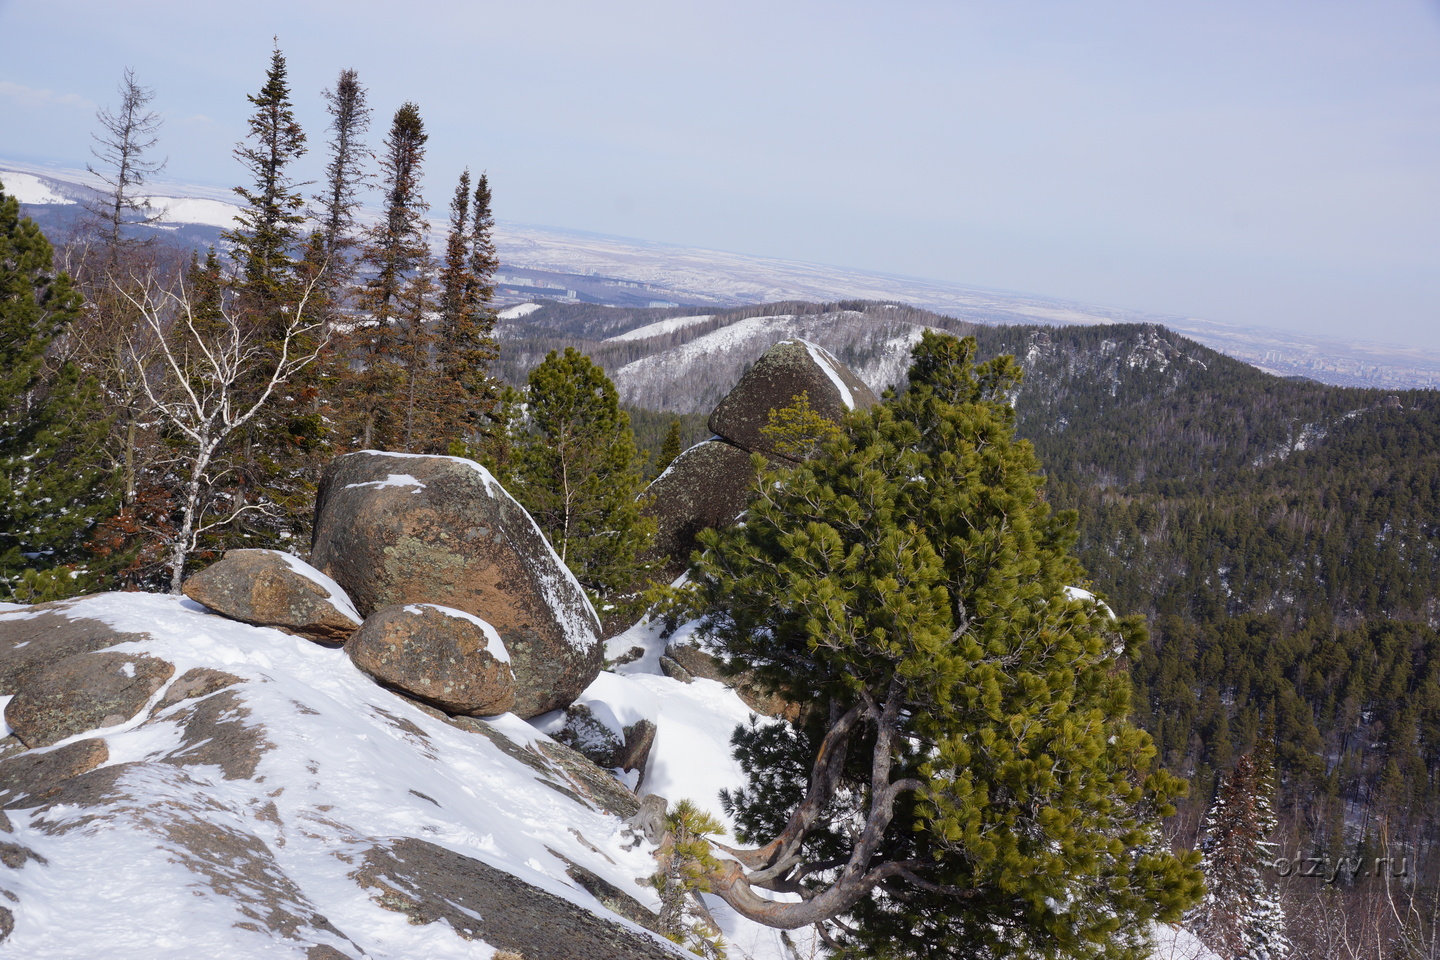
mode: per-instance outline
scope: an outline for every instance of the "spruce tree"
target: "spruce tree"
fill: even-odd
[[[620,409],[617,392],[602,368],[571,347],[561,354],[553,350],[530,374],[525,395],[526,417],[512,445],[508,489],[531,514],[563,560],[602,608],[637,586],[646,567],[639,558],[655,534],[655,520],[643,516],[637,499],[643,488],[643,458],[636,447],[627,414]]]
[[[331,119],[330,158],[326,166],[323,193],[315,198],[320,205],[317,260],[325,273],[323,284],[328,312],[338,309],[346,287],[353,276],[352,252],[357,243],[354,233],[356,212],[360,206],[359,194],[367,182],[363,161],[369,155],[363,142],[372,111],[367,103],[366,92],[353,68],[340,71],[334,90],[327,89],[323,93]]]
[[[498,265],[491,236],[490,190],[487,177],[482,173],[472,195],[469,169],[462,172],[450,205],[451,214],[444,266],[441,271],[437,344],[437,362],[440,376],[437,393],[434,445],[438,452],[476,447],[495,427],[500,384],[489,372],[499,354],[493,335],[497,315],[491,306],[493,295],[492,276]]]
[[[265,83],[257,94],[246,96],[255,109],[249,121],[249,140],[236,145],[235,155],[253,176],[253,187],[233,188],[246,204],[236,218],[239,227],[223,236],[230,243],[244,279],[245,306],[263,323],[265,318],[296,297],[294,267],[300,225],[304,222],[304,200],[290,172],[290,164],[304,154],[306,137],[295,117],[290,95],[285,58],[277,46],[274,50]]]
[[[98,448],[108,428],[101,411],[98,385],[71,362],[49,362],[46,349],[79,314],[83,301],[66,274],[54,272],[52,247],[33,220],[20,216],[18,199],[5,195],[0,184],[0,595],[9,600],[55,599],[87,584],[56,568],[84,560],[83,541],[95,521],[110,505]]]
[[[355,299],[362,316],[344,347],[358,367],[344,384],[340,418],[349,441],[360,446],[407,450],[416,433],[415,403],[424,401],[422,378],[430,364],[430,333],[424,321],[433,308],[434,272],[428,245],[425,214],[428,210],[420,188],[427,135],[417,105],[408,101],[395,112],[381,162],[386,205],[381,220],[368,230],[360,264],[369,276]]]
[[[656,476],[664,472],[683,451],[681,430],[682,426],[680,419],[672,419],[665,436],[654,468]]]
[[[1083,574],[1067,551],[1074,538],[1072,515],[1052,515],[1040,495],[1041,475],[1030,445],[1014,438],[1015,416],[1006,398],[1020,374],[1009,356],[974,365],[974,342],[926,332],[915,351],[906,391],[847,418],[846,431],[803,464],[763,475],[743,525],[706,533],[692,575],[704,633],[735,669],[752,671],[760,682],[803,708],[799,718],[736,731],[737,753],[751,785],[723,799],[752,849],[730,851],[711,888],[744,916],[781,928],[816,924],[835,948],[850,954],[934,958],[1137,958],[1147,955],[1149,922],[1176,919],[1200,894],[1194,860],[1171,854],[1158,827],[1184,783],[1153,767],[1153,743],[1128,720],[1130,687],[1122,661],[1143,627],[1066,592]],[[785,902],[762,896],[757,889],[800,895]]]
[[[1242,755],[1221,782],[1215,801],[1207,813],[1201,845],[1206,892],[1188,922],[1207,947],[1229,960],[1277,960],[1290,954],[1278,893],[1267,873],[1275,858],[1276,846],[1269,841],[1277,823],[1273,808],[1274,782],[1272,765],[1262,740],[1262,750],[1255,755]]]

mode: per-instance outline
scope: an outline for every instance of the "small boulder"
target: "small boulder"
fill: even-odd
[[[432,604],[386,606],[369,617],[346,645],[346,653],[358,668],[382,684],[454,714],[488,716],[508,712],[515,704],[515,683],[506,649],[494,627],[479,618],[455,609]]]
[[[713,411],[709,419],[709,430],[745,450],[785,458],[760,431],[768,424],[770,411],[790,406],[801,393],[805,393],[812,410],[821,416],[838,423],[848,410],[869,408],[878,402],[874,392],[848,368],[825,349],[805,340],[787,340],[778,343],[762,355]]]
[[[164,660],[140,654],[100,652],[71,656],[28,676],[3,711],[5,719],[20,740],[31,748],[49,745],[85,731],[121,724],[138,714],[174,671],[174,666]]]
[[[648,487],[645,494],[653,499],[646,511],[657,519],[657,533],[647,557],[661,561],[660,576],[669,582],[688,569],[691,554],[696,548],[696,536],[705,528],[730,526],[744,509],[752,492],[756,474],[749,452],[719,438],[712,438],[683,451]]]
[[[189,578],[182,587],[185,595],[225,617],[254,625],[273,627],[326,644],[342,645],[363,621],[345,593],[333,580],[300,559],[275,550],[240,549],[227,551],[221,560]]]
[[[364,617],[393,604],[437,603],[473,614],[493,626],[509,652],[516,681],[515,713],[526,719],[568,705],[598,675],[603,659],[599,620],[582,589],[527,513],[482,466],[462,458],[365,452],[339,457],[328,466],[317,499],[312,562],[346,590]]]

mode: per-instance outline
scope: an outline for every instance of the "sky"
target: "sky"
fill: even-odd
[[[1201,4],[1119,0],[867,0],[708,0],[415,0],[403,14],[393,1],[198,3],[192,1],[0,0],[0,157],[77,166],[86,161],[97,107],[117,104],[116,84],[127,66],[154,92],[170,179],[230,187],[244,178],[234,155],[277,37],[311,150],[296,168],[305,180],[321,175],[328,120],[320,94],[345,67],[357,69],[375,112],[368,142],[377,147],[397,107],[415,101],[429,131],[425,193],[439,215],[463,167],[489,172],[499,219],[871,270],[1290,331],[1440,348],[1440,0],[1214,0]]]

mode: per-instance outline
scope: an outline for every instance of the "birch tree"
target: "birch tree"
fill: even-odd
[[[232,503],[223,481],[230,468],[224,456],[227,442],[260,415],[282,393],[282,387],[316,359],[324,345],[319,320],[311,317],[307,309],[316,285],[312,280],[292,307],[287,307],[278,330],[262,334],[237,322],[233,292],[223,290],[202,305],[195,291],[181,284],[169,290],[143,278],[119,289],[142,319],[140,334],[150,339],[149,350],[136,349],[138,379],[147,402],[178,443],[173,466],[179,523],[166,541],[171,592],[180,592],[187,563],[205,533],[222,528],[249,512],[267,513],[271,508],[263,502]]]

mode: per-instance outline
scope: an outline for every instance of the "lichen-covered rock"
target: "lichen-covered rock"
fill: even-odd
[[[323,643],[342,645],[363,621],[342,589],[328,576],[296,557],[274,550],[243,549],[227,551],[222,559],[189,578],[182,587],[185,595],[225,617],[256,625],[273,627]]]
[[[804,340],[787,340],[778,343],[761,356],[735,387],[717,406],[709,418],[709,429],[739,447],[771,456],[785,457],[760,431],[769,421],[770,411],[790,406],[801,393],[806,394],[811,409],[821,416],[838,423],[848,410],[868,408],[878,402],[872,390],[843,364],[823,348]]]
[[[149,639],[145,634],[118,631],[100,620],[70,615],[70,611],[78,601],[69,600],[36,605],[0,613],[0,696],[15,694],[22,680],[33,673],[67,657],[98,650],[125,642]]]
[[[444,922],[463,940],[482,940],[496,948],[517,952],[527,960],[674,960],[683,954],[659,941],[587,910],[487,864],[420,839],[402,838],[366,849],[354,879],[383,907],[405,914],[414,925]]]
[[[32,748],[51,744],[89,730],[121,724],[138,714],[174,671],[174,665],[152,656],[114,652],[95,652],[68,657],[25,678],[4,710],[5,719],[20,740]]]
[[[460,610],[432,604],[391,605],[373,613],[345,646],[346,653],[358,668],[380,683],[453,714],[488,716],[508,712],[515,703],[515,684],[508,653],[493,626]]]
[[[516,681],[515,713],[526,718],[568,705],[598,675],[603,659],[599,620],[577,581],[556,555],[533,520],[482,466],[461,458],[405,455],[369,451],[340,457],[328,467],[317,498],[312,563],[344,587],[363,616],[394,604],[436,603],[474,614],[494,627],[509,652]]]
[[[696,548],[696,537],[703,529],[730,525],[744,509],[751,494],[756,474],[749,452],[716,437],[684,450],[647,488],[646,495],[652,498],[647,512],[657,519],[657,532],[647,557],[661,562],[659,574],[666,580],[673,580],[688,568],[690,555]]]
[[[185,700],[201,698],[227,687],[244,682],[241,678],[227,672],[204,667],[197,667],[187,671],[171,685],[152,712],[156,715]]]
[[[0,762],[0,804],[9,807],[22,805],[21,798],[28,798],[31,806],[53,795],[69,780],[97,768],[109,759],[108,747],[104,739],[92,738],[74,742],[50,751],[40,752],[27,751]]]

